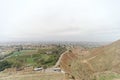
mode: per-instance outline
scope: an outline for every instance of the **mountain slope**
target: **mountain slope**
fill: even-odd
[[[67,53],[63,58],[61,62],[61,66],[65,71],[66,72],[70,75],[74,76],[76,79],[83,80],[91,80],[96,77],[96,74],[98,74],[109,71],[111,72],[120,73],[120,40],[117,41],[111,44],[97,48],[89,51],[90,52],[86,51],[80,51],[76,53],[74,48],[74,51],[73,49],[71,54]],[[73,56],[78,55],[75,57]]]

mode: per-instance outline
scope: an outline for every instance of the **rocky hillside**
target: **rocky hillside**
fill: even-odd
[[[99,76],[102,72],[102,74],[108,72],[115,73],[119,74],[120,72],[120,40],[117,41],[111,44],[97,48],[88,51],[80,48],[75,48],[69,51],[68,53],[64,54],[64,55],[61,60],[60,66],[69,76],[67,77],[70,77],[74,79],[74,78],[80,80],[94,80],[92,79],[96,80]]]

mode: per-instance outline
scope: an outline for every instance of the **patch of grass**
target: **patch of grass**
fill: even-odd
[[[29,64],[34,64],[34,62],[33,58],[27,58],[27,61],[25,61]]]
[[[109,74],[103,74],[105,75],[102,74],[100,75],[98,80],[111,80],[116,79],[120,79],[120,74],[115,74],[111,73]]]
[[[12,52],[14,53],[10,56],[17,56],[21,54],[21,52],[15,51],[17,52]]]
[[[23,50],[14,52],[11,56],[12,57],[7,58],[6,60],[11,63],[15,66],[19,65],[23,66],[27,66],[28,65],[36,67],[43,66],[51,67],[51,66],[55,65],[55,64],[59,58],[62,52],[63,53],[66,49],[62,47],[57,47],[55,48],[47,50],[49,49],[39,49],[38,51],[34,50]],[[48,51],[52,51],[51,52],[50,54],[45,53]]]

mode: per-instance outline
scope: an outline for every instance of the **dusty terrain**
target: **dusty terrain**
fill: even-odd
[[[37,72],[33,71],[27,72],[19,71],[21,72],[1,72],[0,75],[0,80],[64,80],[64,74],[59,72],[47,72],[49,71],[41,72]]]
[[[117,41],[111,44],[97,48],[90,50],[86,50],[79,48],[74,48],[69,52],[65,54],[62,58],[60,63],[60,67],[66,72],[68,77],[70,78],[71,76],[73,79],[84,80],[91,80],[95,79],[96,80],[96,79],[101,80],[113,80],[115,78],[119,78],[120,80],[120,40]],[[103,74],[104,72],[104,76]],[[117,77],[116,75],[117,73]]]

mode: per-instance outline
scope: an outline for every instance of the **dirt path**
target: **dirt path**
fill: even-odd
[[[60,64],[60,62],[62,58],[64,55],[64,54],[68,53],[68,50],[61,54],[60,58],[59,56],[59,59],[56,63],[54,67],[58,67]]]
[[[30,74],[32,73],[24,74],[14,74],[6,76],[2,76],[4,77],[0,76],[0,80],[63,80],[64,78],[64,74],[60,73],[56,73],[48,72],[50,73],[44,72],[40,73],[42,72],[36,72],[34,73]],[[3,74],[4,74],[4,73],[3,72]],[[6,74],[5,73],[5,75],[6,75]]]

